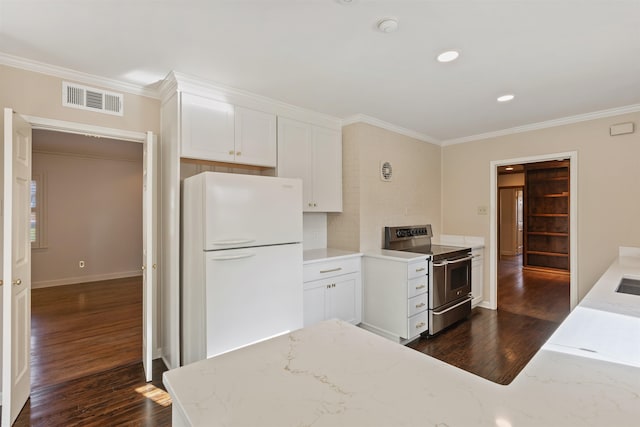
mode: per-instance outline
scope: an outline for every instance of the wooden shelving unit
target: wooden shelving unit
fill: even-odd
[[[569,160],[538,163],[525,166],[524,209],[524,248],[523,267],[529,269],[541,269],[569,273],[569,199]]]

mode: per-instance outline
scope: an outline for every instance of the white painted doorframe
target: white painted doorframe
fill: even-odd
[[[146,144],[150,139],[154,139],[154,135],[148,132],[138,132],[97,126],[80,123],[63,121],[33,116],[23,116],[31,125],[33,129],[47,130],[91,136],[121,140]],[[143,294],[147,296],[143,301],[143,312],[146,317],[143,322],[143,340],[141,344],[144,347],[143,356],[148,358],[150,349],[152,353],[151,359],[155,358],[160,356],[158,348],[152,350],[151,345],[156,330],[155,317],[156,306],[155,302],[151,303],[152,307],[147,307],[149,301],[156,301],[157,295],[157,288],[150,290],[143,290]],[[151,380],[150,364],[144,363],[147,370],[146,375],[147,381]],[[143,281],[143,286],[153,286],[154,280]],[[157,261],[151,263],[154,274],[156,270],[154,267]],[[145,337],[144,335],[150,333],[151,336]],[[143,262],[150,262],[150,259]],[[155,228],[156,224],[152,226]]]
[[[570,306],[571,310],[578,304],[578,267],[577,263],[578,257],[578,218],[577,214],[578,202],[578,151],[572,151],[519,158],[490,161],[490,238],[489,269],[489,300],[482,305],[493,310],[497,309],[497,233],[498,229],[497,202],[497,167],[504,166],[549,161],[561,159],[570,159],[570,264]]]

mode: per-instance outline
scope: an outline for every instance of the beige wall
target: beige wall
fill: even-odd
[[[509,187],[524,186],[524,173],[513,173],[507,174],[498,175],[497,179],[498,187]]]
[[[440,234],[441,213],[440,208],[441,168],[440,147],[364,123],[356,123],[343,128],[343,212],[339,214],[328,214],[328,246],[353,250],[367,251],[381,248],[383,241],[383,226],[402,225],[433,223],[435,233]],[[379,171],[381,161],[391,162],[393,169],[393,178],[391,182],[382,182]]]
[[[483,236],[489,242],[489,215],[478,215],[477,206],[489,206],[490,196],[490,162],[502,160],[572,151],[577,151],[578,155],[578,300],[583,297],[616,256],[619,246],[640,246],[640,199],[637,192],[640,187],[640,175],[637,170],[640,159],[640,133],[613,137],[609,137],[609,125],[631,121],[640,123],[640,113],[630,114],[578,123],[443,147],[443,232],[451,234]],[[485,264],[485,295],[489,295],[488,268]]]
[[[11,108],[21,114],[39,117],[132,131],[153,131],[158,134],[160,127],[160,100],[124,93],[124,116],[116,116],[71,108],[62,106],[62,85],[63,79],[47,75],[0,65],[0,107],[5,108]]]
[[[142,251],[142,145],[138,143],[103,140],[99,143],[85,136],[64,134],[59,132],[33,131],[33,175],[38,175],[44,179],[46,248],[32,249],[32,284],[34,288],[85,282],[141,275]],[[85,147],[95,145],[103,151],[93,153]],[[63,140],[67,143],[64,151],[59,151]],[[85,268],[79,268],[79,260],[85,261]],[[113,150],[109,153],[108,146],[113,146]]]
[[[62,83],[63,79],[43,74],[0,65],[0,108],[11,108],[21,114],[43,118],[72,122],[137,132],[152,131],[159,134],[160,126],[160,100],[124,93],[124,115],[121,117],[64,107],[62,105]],[[154,339],[154,348],[162,347],[162,343],[157,338],[158,334]]]

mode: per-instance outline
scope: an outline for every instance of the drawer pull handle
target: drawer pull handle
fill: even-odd
[[[341,267],[337,267],[339,268],[335,268],[326,270],[320,270],[320,272],[321,274],[340,271],[343,269]]]
[[[421,272],[426,270],[426,268],[424,267],[420,267],[422,268],[418,268],[417,267],[416,272]]]
[[[425,322],[421,322],[415,325],[416,329],[419,329],[425,326],[426,325]]]
[[[426,285],[422,284],[418,286],[416,286],[416,290],[418,290],[426,288]]]
[[[425,306],[426,305],[423,301],[422,303],[416,305],[416,308],[420,308]]]

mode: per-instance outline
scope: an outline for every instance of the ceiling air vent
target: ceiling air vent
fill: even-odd
[[[121,94],[94,88],[84,86],[73,83],[63,82],[63,106],[114,115],[123,116],[123,95]]]

